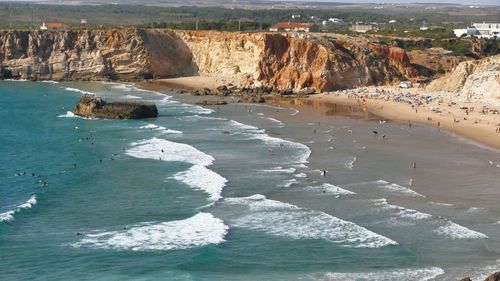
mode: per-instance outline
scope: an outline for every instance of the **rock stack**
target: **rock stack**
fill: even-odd
[[[114,102],[110,103],[106,102],[96,95],[90,94],[83,94],[73,110],[74,114],[79,116],[95,118],[118,119],[131,119],[150,118],[158,116],[158,111],[155,104],[150,104],[131,102]]]

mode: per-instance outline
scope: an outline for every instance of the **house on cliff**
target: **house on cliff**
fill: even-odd
[[[297,32],[313,32],[318,31],[318,27],[313,23],[288,22],[279,22],[271,27],[269,30],[273,32],[292,32],[290,31]]]
[[[377,32],[379,29],[378,25],[374,24],[370,24],[354,23],[350,28],[350,30],[359,33],[365,33],[369,31]]]

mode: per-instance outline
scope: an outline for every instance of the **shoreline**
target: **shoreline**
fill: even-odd
[[[367,97],[355,97],[339,92],[329,92],[313,95],[307,98],[273,98],[266,101],[267,104],[277,104],[295,107],[311,106],[315,108],[323,107],[327,108],[326,115],[337,115],[354,118],[367,118],[373,121],[384,119],[396,122],[410,124],[416,123],[433,127],[444,132],[457,135],[480,145],[497,150],[500,149],[500,133],[496,132],[496,128],[500,128],[500,114],[481,114],[477,109],[482,106],[478,104],[467,104],[455,102],[451,99],[447,103],[441,99],[415,108],[406,103]],[[230,83],[234,85],[241,85],[241,80],[221,77],[193,76],[187,77],[157,80],[137,83],[139,86],[152,90],[193,90],[203,88],[215,89],[219,86]],[[401,90],[393,87],[366,88],[354,89],[347,91],[356,91],[364,90],[371,93],[380,88],[389,91],[396,91]],[[459,108],[463,106],[475,106],[476,112],[466,112]],[[428,93],[421,89],[404,89],[407,91]],[[344,106],[349,107],[340,110],[334,106]],[[217,97],[204,97],[205,99]]]

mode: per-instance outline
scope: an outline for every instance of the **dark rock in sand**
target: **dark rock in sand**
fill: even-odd
[[[73,110],[74,114],[79,116],[112,119],[131,119],[150,118],[158,116],[158,111],[155,104],[149,104],[133,102],[106,102],[96,95],[83,94]]]
[[[201,106],[212,105],[223,105],[227,104],[227,102],[223,100],[202,100],[195,103],[198,105],[203,105]]]

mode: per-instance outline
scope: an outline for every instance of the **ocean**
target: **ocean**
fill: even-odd
[[[223,106],[202,107],[193,105],[194,97],[172,93],[142,90],[131,84],[80,82],[73,83],[2,81],[0,85],[0,252],[0,280],[399,280],[456,280],[465,276],[482,278],[500,268],[500,152],[425,126],[378,121],[375,116],[331,116],[331,110],[236,103]],[[145,101],[157,103],[159,118],[141,120],[109,120],[80,118],[70,112],[81,94],[86,92],[98,94],[108,101]]]

